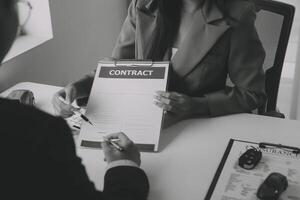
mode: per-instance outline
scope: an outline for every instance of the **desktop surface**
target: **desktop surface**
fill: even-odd
[[[287,145],[300,147],[299,133],[300,127],[300,122],[250,114],[239,114],[221,117],[201,119],[195,119],[183,121],[169,128],[162,131],[160,139],[159,152],[153,153],[142,153],[142,166],[149,178],[150,184],[150,189],[149,200],[180,200],[184,199],[195,200],[204,199],[230,138],[256,142],[260,142],[281,143]],[[77,147],[77,152],[86,168],[90,179],[94,182],[97,189],[102,189],[106,163],[103,161],[104,157],[102,151],[99,150]],[[18,84],[4,92],[1,96],[4,96],[14,89],[30,89],[34,94],[36,98],[36,106],[45,111],[53,114],[53,109],[51,103],[51,99],[54,93],[62,88],[58,87],[27,82]]]

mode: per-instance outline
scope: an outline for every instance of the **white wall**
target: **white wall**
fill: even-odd
[[[126,5],[127,1],[121,0],[49,0],[52,20],[54,38],[46,43],[27,52],[9,61],[2,66],[0,72],[0,91],[4,90],[13,85],[19,82],[30,81],[47,84],[65,86],[68,82],[76,80],[96,67],[98,60],[104,57],[110,56],[114,43],[119,32],[124,18],[126,15]]]
[[[291,32],[290,37],[288,48],[286,54],[285,64],[283,69],[282,76],[284,78],[292,79],[294,78],[295,64],[297,57],[297,49],[299,38],[299,32],[300,24],[299,22],[300,18],[300,14],[299,10],[300,6],[300,1],[298,0],[278,0],[292,5],[296,8],[295,13],[294,20]]]
[[[4,63],[11,59],[28,51],[33,48],[38,46],[44,43],[53,38],[53,34],[52,30],[51,19],[49,4],[49,0],[27,0],[32,7],[32,9],[30,9],[25,1],[19,1],[18,5],[19,19],[21,23],[26,22],[22,26],[18,31],[17,37],[13,45],[8,53],[2,62]],[[29,18],[27,17],[29,13]]]
[[[297,109],[299,109],[298,105],[298,101],[299,87],[298,88],[299,80],[299,64],[297,64],[297,60],[299,60],[299,53],[298,49],[300,48],[299,44],[300,44],[299,36],[300,32],[300,0],[280,0],[280,1],[291,4],[291,5],[295,6],[296,10],[292,30],[290,37],[288,48],[286,54],[286,58],[285,63],[283,67],[282,76],[279,89],[278,100],[277,104],[281,112],[283,112],[286,116],[286,118],[295,119],[299,118],[299,114],[297,114]]]

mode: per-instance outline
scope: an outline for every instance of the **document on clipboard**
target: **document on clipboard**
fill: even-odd
[[[101,144],[104,136],[111,133],[122,132],[126,134],[137,145],[141,151],[158,151],[159,140],[163,117],[163,110],[152,103],[156,91],[165,91],[167,87],[168,74],[169,68],[169,62],[129,61],[112,61],[110,62],[100,62],[97,68],[85,115],[89,118],[93,125],[83,121],[79,137],[79,145],[83,147],[96,148],[101,148]]]
[[[277,145],[263,146],[257,143],[235,140],[231,139],[229,143],[213,180],[206,196],[204,200],[257,200],[256,194],[259,187],[267,177],[267,176],[273,172],[277,172],[282,174],[288,178],[288,187],[286,191],[282,193],[280,199],[285,200],[300,200],[300,154],[295,152],[294,150],[288,150],[285,148],[281,148],[281,145]],[[258,148],[262,153],[262,158],[256,167],[251,170],[246,170],[239,166],[238,161],[239,157],[249,148]]]

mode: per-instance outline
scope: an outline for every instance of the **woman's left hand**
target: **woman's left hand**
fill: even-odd
[[[192,97],[190,97],[184,94],[182,94],[175,92],[169,92],[157,91],[155,96],[154,97],[156,101],[154,101],[154,104],[166,111],[176,115],[179,118],[183,118],[194,114],[195,110],[196,104]]]

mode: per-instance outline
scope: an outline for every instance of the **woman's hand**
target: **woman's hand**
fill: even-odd
[[[80,106],[86,103],[88,98],[89,97],[93,82],[95,74],[95,70],[90,73],[83,78],[75,82],[68,85],[63,89],[57,92],[54,96],[52,100],[53,105],[56,112],[56,113],[65,118],[72,116],[75,113],[72,111],[80,109],[72,106],[72,103],[76,100],[79,106]]]
[[[154,97],[156,101],[154,101],[154,104],[161,108],[168,113],[169,113],[174,117],[182,119],[183,118],[193,115],[195,112],[196,103],[193,98],[186,95],[175,92],[168,92],[158,91]]]
[[[206,98],[204,97],[191,97],[184,94],[182,94],[175,92],[168,92],[158,91],[154,97],[156,101],[153,103],[164,110],[164,121],[163,128],[166,128],[182,120],[195,117],[199,117],[210,116],[210,112],[208,102]]]
[[[69,117],[73,115],[75,110],[79,110],[80,109],[73,106],[72,107],[72,103],[76,100],[84,98],[89,96],[89,91],[85,91],[84,88],[81,88],[80,85],[70,84],[64,88],[56,93],[54,96],[52,100],[52,103],[54,107],[56,113],[61,116],[65,118]]]

